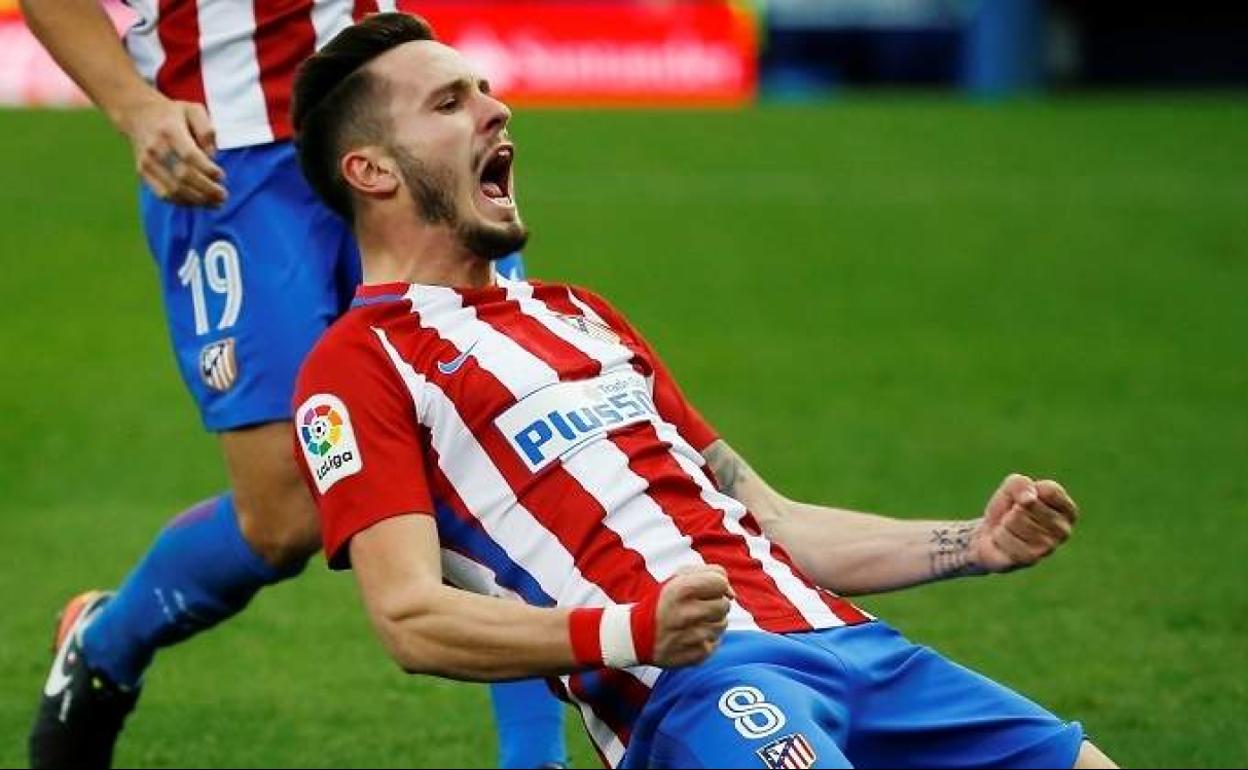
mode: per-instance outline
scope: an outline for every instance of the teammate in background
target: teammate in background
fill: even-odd
[[[361,248],[365,281],[350,310],[318,342],[298,377],[295,444],[320,510],[330,566],[354,569],[367,612],[390,655],[406,670],[471,680],[554,675],[584,716],[591,737],[608,765],[631,767],[1027,767],[1112,766],[1081,731],[1006,688],[917,646],[831,592],[872,593],[958,575],[1006,571],[1036,563],[1069,537],[1077,507],[1059,484],[1012,474],[990,497],[983,518],[965,522],[903,521],[792,502],[769,488],[699,416],[643,337],[603,299],[581,288],[502,279],[491,262],[523,246],[528,235],[517,209],[508,110],[457,52],[436,42],[424,21],[402,14],[380,14],[343,32],[301,67],[295,86],[295,124],[301,167],[325,202],[352,222]],[[523,603],[489,597],[500,588],[524,599]]]
[[[57,637],[57,656],[29,739],[33,767],[108,766],[122,723],[136,702],[144,673],[157,648],[182,641],[240,612],[259,589],[295,575],[320,544],[316,511],[289,452],[290,403],[297,367],[316,339],[348,303],[359,276],[357,249],[346,223],[320,204],[300,174],[290,139],[290,89],[296,66],[346,25],[377,8],[376,0],[131,0],[140,20],[126,34],[125,51],[97,0],[22,0],[29,27],[131,143],[141,177],[141,218],[157,264],[177,363],[209,430],[219,435],[232,491],[193,507],[169,524],[115,594],[92,592],[78,597],[64,610]],[[494,691],[504,768],[563,763],[562,707],[539,681],[498,686]],[[520,270],[514,259],[499,269]]]

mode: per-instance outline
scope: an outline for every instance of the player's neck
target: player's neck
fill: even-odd
[[[415,226],[357,227],[357,234],[365,284],[408,283],[440,286],[481,288],[493,282],[493,264],[467,251],[451,227],[421,225]]]

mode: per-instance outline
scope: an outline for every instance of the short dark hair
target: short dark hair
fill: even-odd
[[[339,169],[340,156],[350,145],[380,141],[385,135],[384,117],[379,116],[375,99],[386,84],[364,70],[366,65],[384,53],[406,43],[436,39],[431,27],[423,18],[403,13],[377,13],[337,34],[327,45],[300,65],[294,80],[291,116],[300,165],[309,184],[327,205],[350,223],[353,214],[351,192]]]

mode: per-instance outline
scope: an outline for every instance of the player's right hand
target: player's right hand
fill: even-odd
[[[180,205],[217,207],[225,202],[228,193],[222,183],[225,177],[224,170],[211,159],[216,152],[215,133],[206,110],[201,104],[171,100],[154,92],[149,98],[125,111],[118,121],[119,127],[129,138],[134,152],[137,171],[160,199]]]
[[[703,566],[684,569],[662,586],[656,614],[656,630],[654,663],[662,668],[693,665],[701,662],[712,654],[727,626],[727,616],[734,594],[724,570],[717,566]]]

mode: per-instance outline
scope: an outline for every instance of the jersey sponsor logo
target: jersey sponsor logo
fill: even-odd
[[[501,414],[494,422],[531,471],[536,473],[595,439],[617,428],[650,420],[658,415],[645,378],[630,370],[581,381],[556,383],[530,394]]]
[[[205,384],[213,391],[224,392],[230,389],[237,380],[238,368],[235,352],[236,346],[234,337],[207,344],[201,351],[199,362],[200,374]]]
[[[444,376],[450,376],[454,374],[466,363],[479,341],[478,340],[449,362],[437,362],[438,369]]]
[[[777,732],[785,726],[787,719],[783,711],[772,703],[768,703],[760,690],[750,686],[739,686],[730,689],[723,693],[718,702],[718,708],[723,715],[732,721],[735,729],[746,739],[753,740],[765,738]]]
[[[337,482],[362,470],[362,459],[346,407],[337,397],[329,394],[317,394],[306,400],[297,411],[299,418],[299,434],[306,461],[320,494],[324,494]]]
[[[800,733],[795,733],[779,739],[760,749],[757,753],[769,770],[805,770],[813,767],[817,757],[815,750],[808,740]]]
[[[598,340],[617,345],[621,342],[620,337],[606,325],[582,316],[562,314],[556,314],[559,319],[579,332]]]

